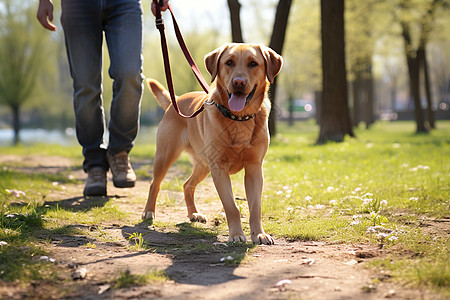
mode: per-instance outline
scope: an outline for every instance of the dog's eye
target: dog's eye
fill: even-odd
[[[254,67],[258,66],[258,63],[256,61],[252,61],[247,65],[250,67]]]
[[[234,63],[231,59],[227,61],[224,63],[228,66],[233,66],[234,64]]]

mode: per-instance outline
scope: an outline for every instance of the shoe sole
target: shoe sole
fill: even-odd
[[[117,188],[127,188],[134,187],[135,185],[135,181],[113,181],[114,186]]]
[[[94,196],[106,196],[107,194],[106,188],[95,188],[88,190],[89,191],[84,190],[83,194],[85,197]]]

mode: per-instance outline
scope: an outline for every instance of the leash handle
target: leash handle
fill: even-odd
[[[173,107],[180,116],[186,118],[192,118],[198,115],[204,108],[204,104],[191,115],[185,115],[180,111],[178,106],[176,100],[171,72],[169,56],[168,50],[167,43],[164,31],[164,23],[162,18],[160,6],[158,0],[152,0],[155,4],[156,8],[156,26],[160,33],[161,40],[161,44],[163,55],[166,79]],[[170,3],[168,7],[171,14],[175,30],[175,33],[179,44],[195,76],[205,92],[209,94],[209,87],[202,75],[191,55],[183,39],[179,28],[170,5]]]

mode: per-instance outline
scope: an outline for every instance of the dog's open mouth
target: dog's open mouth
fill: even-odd
[[[230,110],[237,112],[241,111],[248,103],[252,98],[254,94],[256,89],[256,84],[252,91],[248,94],[247,95],[243,93],[228,93],[229,100],[228,103]]]

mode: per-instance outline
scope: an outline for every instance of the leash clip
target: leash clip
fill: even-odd
[[[208,97],[204,102],[204,104],[209,105],[214,105],[215,104],[214,100],[210,100]]]
[[[155,18],[155,23],[157,28],[159,29],[163,29],[163,31],[165,27],[164,26],[164,22],[162,18],[157,18],[156,20]]]

